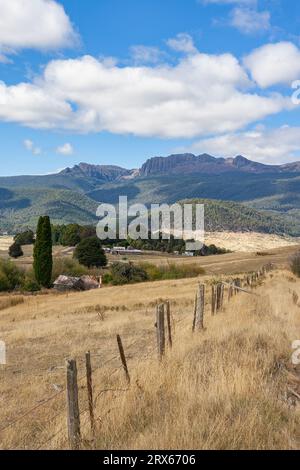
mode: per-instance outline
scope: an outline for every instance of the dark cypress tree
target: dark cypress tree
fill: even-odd
[[[52,254],[52,242],[51,227],[50,220],[48,216],[44,216],[39,218],[37,229],[36,239],[34,247],[34,260],[33,265],[36,281],[42,286],[48,288],[51,286],[51,280],[53,263]]]

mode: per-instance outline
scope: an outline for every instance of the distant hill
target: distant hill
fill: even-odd
[[[196,199],[180,201],[182,203],[193,203],[204,204],[205,210],[205,229],[209,232],[220,232],[224,231],[235,232],[255,232],[282,235],[289,234],[298,236],[299,232],[297,225],[287,221],[283,218],[277,215],[269,214],[250,208],[238,203],[218,200]]]
[[[230,201],[244,204],[236,206],[225,206],[234,217],[227,216],[223,209],[222,217],[227,217],[226,228],[229,219],[233,230],[252,230],[250,220],[254,220],[253,224],[259,231],[274,232],[300,235],[300,162],[283,165],[266,165],[248,160],[242,156],[231,158],[216,158],[206,154],[196,156],[192,154],[179,154],[166,157],[154,157],[149,159],[138,169],[127,169],[112,165],[91,165],[83,162],[71,168],[67,168],[56,174],[37,176],[0,177],[0,229],[16,231],[25,226],[34,227],[39,214],[48,214],[58,223],[77,222],[83,224],[96,222],[96,208],[99,203],[104,202],[116,204],[120,195],[127,195],[130,203],[141,202],[146,204],[157,203],[172,203],[184,199],[216,199],[219,209],[221,201]],[[241,219],[236,218],[238,210],[242,214]],[[248,212],[253,207],[256,212]],[[218,226],[222,225],[219,219]]]
[[[76,222],[83,225],[91,224],[97,222],[96,213],[97,203],[86,196],[78,192],[69,190],[37,189],[25,189],[7,190],[0,189],[0,194],[5,195],[4,199],[0,199],[0,215],[1,219],[0,226],[1,230],[7,230],[13,232],[19,231],[23,228],[36,228],[38,218],[42,214],[46,214],[50,216],[53,223],[71,223]]]

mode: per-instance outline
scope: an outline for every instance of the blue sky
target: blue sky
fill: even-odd
[[[300,3],[293,0],[160,0],[25,0],[0,0],[0,143],[1,175],[50,173],[82,161],[100,164],[115,164],[129,168],[139,167],[148,157],[186,151],[224,156],[242,155],[265,163],[284,163],[300,158],[299,103],[291,100],[293,82],[300,79]]]

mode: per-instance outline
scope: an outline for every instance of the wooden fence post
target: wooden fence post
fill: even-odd
[[[122,342],[120,335],[117,335],[117,340],[120,356],[122,364],[125,374],[126,379],[129,385],[130,381],[130,378],[127,365],[126,359]]]
[[[219,283],[218,283],[216,287],[216,312],[218,312],[220,311],[222,307],[223,297],[223,284]]]
[[[212,287],[212,294],[211,311],[212,315],[215,315],[216,313],[217,300],[216,298],[217,294],[216,285],[213,284]]]
[[[161,304],[157,306],[156,318],[157,334],[157,338],[158,356],[160,361],[161,361],[164,355],[165,351],[165,332],[164,311],[164,306],[165,305]]]
[[[167,321],[168,337],[168,343],[171,350],[172,347],[172,336],[171,321],[170,304],[170,303],[168,300],[165,304],[166,308],[166,317]]]
[[[86,360],[86,372],[87,386],[88,398],[89,410],[90,418],[91,430],[94,438],[95,432],[94,409],[93,406],[93,398],[92,377],[91,356],[90,351],[88,351],[85,356]]]
[[[203,284],[199,284],[196,299],[196,303],[194,321],[194,330],[200,330],[204,328],[204,316],[205,296],[205,285]]]
[[[68,435],[70,447],[73,450],[78,450],[80,446],[81,435],[80,430],[80,418],[78,398],[77,370],[76,361],[72,359],[66,361],[67,379],[67,415]]]
[[[197,294],[196,292],[194,306],[193,322],[192,330],[194,333],[195,327],[196,316],[197,302]]]
[[[231,282],[230,285],[228,287],[228,301],[230,301],[233,295],[233,287]]]
[[[224,285],[225,284],[221,283],[220,288],[220,309],[224,308],[223,307],[224,299]]]

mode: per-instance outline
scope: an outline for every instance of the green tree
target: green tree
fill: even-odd
[[[107,262],[107,259],[101,244],[100,240],[96,237],[90,237],[82,240],[76,247],[74,252],[74,256],[79,262],[81,264],[88,267],[97,267],[106,266]]]
[[[53,263],[52,254],[52,238],[50,220],[48,216],[44,216],[39,218],[37,229],[36,240],[34,247],[34,259],[33,266],[36,280],[41,286],[49,288],[51,284],[51,279]]]
[[[14,236],[14,241],[20,245],[29,245],[34,244],[34,234],[32,230],[26,230],[26,231],[16,234],[15,238]]]
[[[64,246],[75,246],[79,243],[81,239],[80,234],[80,226],[77,224],[68,224],[63,231],[61,238],[61,244]]]
[[[9,248],[9,256],[13,258],[19,258],[19,257],[23,256],[23,252],[21,246],[18,242],[14,242]]]

